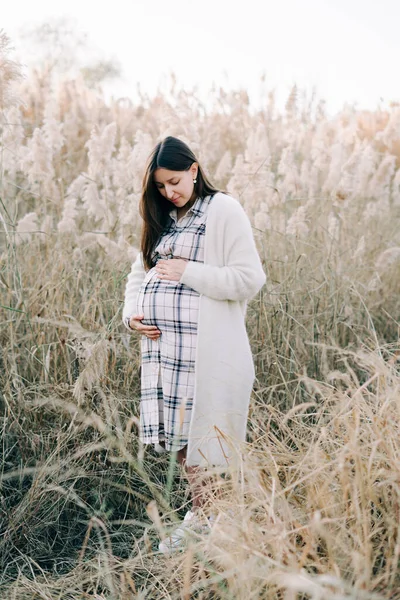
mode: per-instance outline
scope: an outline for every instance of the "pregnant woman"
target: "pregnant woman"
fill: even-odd
[[[144,176],[140,208],[143,221],[141,249],[127,279],[122,320],[128,329],[142,334],[141,347],[142,362],[141,375],[140,440],[145,444],[153,444],[157,450],[176,452],[179,463],[185,468],[192,492],[192,510],[187,511],[183,524],[158,546],[162,552],[169,552],[183,546],[186,531],[198,525],[200,510],[206,501],[202,492],[201,476],[209,466],[226,467],[233,464],[238,455],[238,445],[245,440],[249,401],[254,379],[254,367],[245,324],[246,303],[259,291],[266,279],[255,244],[249,220],[238,200],[213,188],[190,148],[177,138],[167,137],[155,147],[150,156]]]

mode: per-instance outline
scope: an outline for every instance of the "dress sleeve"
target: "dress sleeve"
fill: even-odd
[[[218,224],[218,236],[222,236],[222,242],[217,242],[222,244],[225,266],[217,266],[189,261],[179,282],[190,287],[199,293],[217,300],[232,300],[237,301],[250,300],[264,285],[266,278],[256,246],[249,218],[238,201],[229,202],[229,209],[225,210],[223,218]]]
[[[126,282],[124,305],[123,309],[122,320],[126,328],[133,332],[133,330],[129,325],[129,319],[136,314],[136,306],[137,296],[141,285],[146,275],[143,263],[142,253],[140,252],[137,257],[132,266]]]

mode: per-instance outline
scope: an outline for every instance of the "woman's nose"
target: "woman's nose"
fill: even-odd
[[[173,194],[173,189],[168,186],[165,186],[165,193],[167,198],[172,198]]]

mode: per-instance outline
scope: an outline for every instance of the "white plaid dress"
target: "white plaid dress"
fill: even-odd
[[[177,450],[187,445],[190,420],[194,394],[195,360],[199,303],[199,294],[191,288],[178,282],[158,279],[154,266],[146,275],[138,294],[137,311],[144,315],[143,324],[157,326],[161,332],[159,340],[151,340],[143,335],[141,341],[142,362],[141,369],[140,439],[144,443],[157,443],[164,441],[166,450]],[[170,211],[171,222],[162,235],[153,253],[153,265],[160,259],[180,258],[204,263],[204,242],[207,214],[212,195],[204,198],[198,198],[185,215],[177,222],[177,208]]]

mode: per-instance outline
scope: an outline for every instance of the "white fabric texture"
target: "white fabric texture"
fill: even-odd
[[[195,387],[187,454],[187,466],[232,466],[239,458],[237,445],[245,441],[249,403],[254,379],[254,366],[245,324],[246,304],[261,289],[266,279],[256,247],[250,223],[245,211],[237,200],[226,194],[219,192],[214,197],[208,212],[203,263],[188,262],[180,282],[192,288],[200,294],[198,333],[195,367]],[[146,274],[140,252],[128,275],[122,319],[126,327],[126,319],[135,314],[137,295]]]

